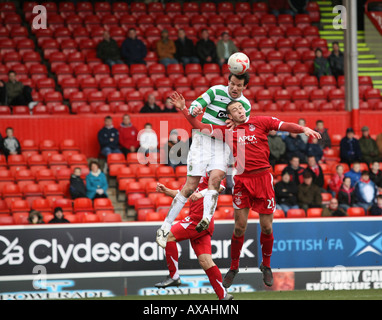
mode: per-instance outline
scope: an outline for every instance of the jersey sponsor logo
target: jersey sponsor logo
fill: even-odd
[[[218,118],[228,118],[228,114],[227,116],[226,112],[222,111],[219,111],[217,115]]]
[[[257,143],[257,140],[255,135],[247,135],[249,136],[245,136],[239,137],[238,141],[239,143],[243,143],[252,142]]]

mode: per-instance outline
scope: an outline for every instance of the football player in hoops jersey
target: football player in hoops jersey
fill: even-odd
[[[236,160],[235,167],[238,173],[234,178],[233,203],[235,215],[235,226],[231,241],[231,266],[222,283],[226,288],[230,287],[239,269],[239,257],[243,245],[249,210],[251,209],[259,213],[259,220],[261,229],[260,240],[262,255],[262,261],[260,265],[265,285],[272,286],[273,278],[270,263],[274,239],[272,226],[273,214],[276,208],[275,197],[273,186],[273,177],[269,170],[269,148],[267,136],[269,131],[274,130],[286,131],[292,133],[300,133],[320,139],[321,137],[319,133],[307,127],[302,127],[293,123],[284,122],[274,117],[264,116],[247,116],[243,105],[238,101],[233,101],[227,105],[227,113],[229,118],[233,123],[233,130],[226,127],[203,123],[191,116],[186,108],[184,97],[176,92],[171,97],[173,105],[181,111],[194,128],[208,132],[217,139],[221,139],[229,145]]]

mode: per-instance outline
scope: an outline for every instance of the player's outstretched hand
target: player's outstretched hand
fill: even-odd
[[[177,109],[182,110],[185,108],[185,100],[183,96],[177,92],[176,91],[170,96],[171,102]]]
[[[304,127],[304,129],[303,133],[307,136],[312,136],[314,138],[321,139],[321,136],[319,132],[313,130],[308,127]]]
[[[157,183],[156,191],[161,193],[165,193],[166,189],[166,188],[163,184],[159,183]]]
[[[192,201],[196,201],[204,197],[203,196],[201,193],[195,192],[190,196],[190,200]]]

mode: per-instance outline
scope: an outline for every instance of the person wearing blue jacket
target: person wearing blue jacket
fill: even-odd
[[[147,54],[147,49],[145,44],[141,40],[137,38],[136,31],[134,28],[130,28],[128,32],[128,36],[122,44],[121,49],[122,57],[128,65],[135,64],[146,64],[144,59]]]
[[[113,153],[122,153],[120,149],[119,148],[119,132],[115,127],[114,129],[113,122],[111,116],[106,116],[104,120],[105,124],[103,128],[98,132],[98,140],[100,145],[101,153],[107,158],[108,154]]]
[[[365,170],[366,171],[362,171],[361,179],[355,184],[355,194],[357,201],[355,205],[358,207],[360,207],[364,208],[365,212],[366,216],[368,212],[368,211],[375,202],[375,201],[377,194],[377,189],[373,181],[371,180],[370,179],[369,175],[369,171]]]
[[[358,182],[361,178],[361,167],[360,162],[356,161],[357,162],[354,162],[352,167],[349,171],[345,173],[344,177],[349,177],[351,180],[351,187],[354,187],[357,181]]]
[[[108,185],[107,180],[105,175],[100,169],[99,163],[95,161],[91,161],[89,167],[90,171],[88,175],[86,177],[86,186],[87,190],[86,195],[89,198],[93,200],[96,198],[106,198],[108,197],[107,193]]]

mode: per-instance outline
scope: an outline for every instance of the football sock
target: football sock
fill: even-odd
[[[218,199],[218,192],[215,190],[208,190],[205,195],[203,201],[204,210],[203,211],[203,218],[207,217],[209,220],[210,222],[212,218],[216,208]]]
[[[263,265],[270,268],[270,260],[272,253],[273,243],[274,241],[273,232],[270,234],[265,234],[262,232],[261,231],[260,240],[261,247],[262,253],[262,261]]]
[[[178,253],[177,243],[174,241],[170,241],[169,243],[168,241],[165,250],[166,259],[168,268],[170,273],[170,277],[174,280],[178,279],[179,278],[178,261],[179,254]]]
[[[224,298],[226,294],[226,291],[222,284],[222,276],[220,271],[218,267],[216,265],[206,270],[205,271],[213,288],[219,299],[220,300]]]
[[[184,206],[187,200],[179,191],[176,196],[174,198],[172,202],[171,206],[165,219],[161,227],[161,229],[166,230],[170,230],[172,224]]]
[[[231,243],[231,264],[230,269],[235,270],[237,270],[239,267],[239,263],[241,251],[244,241],[244,235],[239,237],[236,237],[234,233],[232,236]]]

